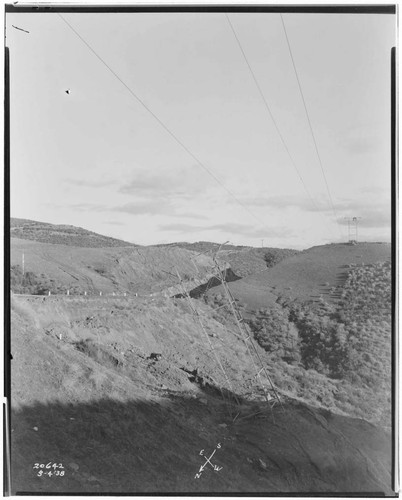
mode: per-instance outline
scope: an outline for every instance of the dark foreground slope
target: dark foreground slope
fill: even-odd
[[[132,493],[201,492],[253,493],[304,492],[373,492],[391,494],[391,436],[363,420],[338,415],[306,405],[289,398],[283,398],[285,408],[276,407],[272,418],[258,394],[252,368],[244,346],[230,330],[206,315],[205,328],[230,377],[241,404],[232,411],[239,414],[234,423],[223,400],[233,401],[208,345],[184,301],[163,299],[134,299],[32,298],[14,297],[12,309],[12,492],[128,492]],[[65,476],[39,477],[34,463],[50,463],[63,464]],[[213,463],[223,468],[217,472],[207,467],[199,479],[194,478],[204,460],[199,451],[209,456],[219,443],[222,447],[215,453]],[[261,358],[269,364],[269,355],[260,349]],[[155,359],[151,353],[162,353],[161,359]]]
[[[275,424],[269,419],[249,419],[232,424],[225,414],[225,407],[215,397],[207,396],[208,404],[201,404],[200,400],[173,394],[155,399],[128,399],[124,402],[109,398],[68,405],[60,402],[42,403],[22,407],[13,413],[13,494],[25,492],[72,492],[146,493],[202,492],[247,493],[344,492],[391,494],[390,438],[367,422],[339,416],[333,416],[303,405],[287,404],[284,413],[275,412]],[[38,477],[34,463],[63,463],[65,477]],[[218,473],[208,466],[199,479],[194,477],[205,460],[200,454],[201,449],[209,456],[219,443],[221,447],[214,456],[213,463],[223,468]]]

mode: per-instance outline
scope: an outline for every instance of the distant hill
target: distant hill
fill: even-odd
[[[261,248],[245,247],[237,247],[237,249],[223,249],[220,253],[220,258],[229,263],[230,266],[236,275],[244,278],[253,274],[264,271],[276,265],[280,262],[299,253],[299,251],[292,249],[288,249],[265,247]]]
[[[230,244],[223,244],[213,242],[203,241],[191,243],[187,242],[176,242],[172,243],[155,245],[156,246],[174,246],[197,252],[202,252],[217,251],[220,247],[225,250],[232,249],[251,248],[244,246],[238,246]]]
[[[234,296],[251,309],[257,309],[275,301],[281,296],[292,299],[307,300],[319,300],[320,296],[330,301],[335,300],[330,291],[345,280],[349,266],[353,264],[371,264],[390,261],[391,257],[391,245],[387,243],[367,243],[363,242],[355,245],[345,244],[332,244],[313,247],[298,253],[283,260],[273,267],[254,274],[229,284]],[[221,286],[209,290],[209,295],[214,295],[222,293]]]
[[[104,236],[88,230],[70,225],[58,225],[25,219],[10,218],[10,234],[12,238],[36,241],[44,243],[57,244],[80,247],[96,248],[138,246],[134,244],[110,237]]]
[[[230,244],[220,245],[222,244],[211,242],[202,241],[194,243],[180,242],[164,245],[158,245],[156,246],[175,247],[184,248],[199,253],[208,253],[211,257],[219,250],[218,258],[228,263],[235,274],[239,277],[243,278],[272,267],[286,258],[299,253],[297,250],[268,247],[259,248],[246,246],[238,246]]]

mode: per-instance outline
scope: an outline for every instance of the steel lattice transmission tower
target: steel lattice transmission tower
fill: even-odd
[[[362,217],[345,217],[344,219],[348,221],[348,242],[353,244],[358,242],[358,223],[361,218]],[[354,227],[354,238],[352,238],[352,231]]]

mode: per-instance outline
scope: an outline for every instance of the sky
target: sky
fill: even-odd
[[[6,14],[7,45],[10,50],[11,216],[59,224],[70,224],[142,245],[187,241],[229,242],[240,245],[300,248],[349,240],[347,217],[359,217],[360,241],[390,241],[391,230],[390,77],[390,52],[396,43],[395,16],[375,14],[282,14],[291,51],[279,13],[232,13],[227,17],[222,13],[151,13],[54,13]]]

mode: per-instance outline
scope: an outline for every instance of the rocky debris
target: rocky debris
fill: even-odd
[[[158,361],[162,358],[162,354],[160,353],[151,353],[149,357],[147,358],[153,360]]]

